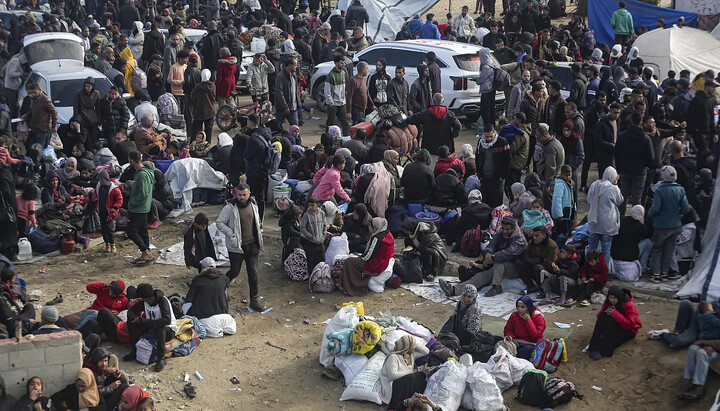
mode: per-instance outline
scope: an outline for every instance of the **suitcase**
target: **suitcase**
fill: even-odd
[[[351,138],[354,138],[356,134],[358,129],[363,129],[365,130],[367,134],[366,138],[371,138],[373,137],[375,132],[375,128],[373,124],[369,122],[362,122],[352,126],[350,129],[350,134]]]

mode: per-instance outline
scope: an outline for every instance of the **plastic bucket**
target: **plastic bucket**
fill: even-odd
[[[291,193],[292,189],[291,189],[290,185],[283,183],[272,188],[273,197],[273,201],[278,198],[287,197],[285,198],[290,198]]]

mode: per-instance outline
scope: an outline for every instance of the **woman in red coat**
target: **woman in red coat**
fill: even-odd
[[[224,47],[220,49],[220,58],[218,61],[218,66],[216,84],[216,94],[219,107],[226,104],[234,106],[234,101],[230,97],[232,92],[236,90],[236,78],[235,76],[237,64],[237,58],[232,56],[228,48]]]
[[[639,314],[633,301],[633,297],[631,292],[618,286],[610,286],[606,300],[597,315],[597,321],[589,344],[590,358],[598,360],[604,357],[611,357],[618,346],[634,338],[642,325],[639,319]]]
[[[338,285],[347,295],[354,296],[363,296],[367,294],[370,278],[377,276],[386,270],[389,264],[390,260],[394,255],[394,237],[388,229],[388,223],[384,218],[376,217],[371,220],[369,229],[371,237],[367,244],[364,253],[359,257],[350,257],[345,260],[343,270],[338,279]]]
[[[98,174],[98,184],[93,195],[93,199],[98,201],[97,205],[101,226],[101,231],[105,243],[106,251],[114,253],[117,251],[114,242],[115,219],[123,203],[123,197],[121,191],[117,185],[110,181],[107,171],[102,170]]]
[[[544,317],[540,310],[536,308],[531,297],[525,294],[516,301],[516,311],[512,313],[508,320],[504,329],[504,336],[508,336],[514,339],[518,344],[518,350],[517,357],[529,360],[531,356],[536,343],[544,338],[544,333],[546,326]]]

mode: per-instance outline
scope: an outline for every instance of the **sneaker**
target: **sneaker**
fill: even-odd
[[[667,282],[668,280],[668,275],[666,274],[662,274],[661,277],[661,281],[663,282]]]
[[[670,271],[667,276],[667,280],[675,280],[681,277],[681,276],[678,271]]]
[[[441,289],[445,294],[446,296],[450,297],[454,295],[454,287],[445,280],[443,279],[439,279],[439,285]]]
[[[661,276],[656,274],[649,279],[652,283],[658,284],[662,282]]]
[[[165,359],[161,359],[157,361],[154,368],[155,372],[160,372],[164,369],[166,364],[166,360]]]
[[[666,333],[670,333],[670,329],[663,329],[659,330],[653,330],[648,332],[647,334],[647,338],[651,340],[658,340],[662,339],[662,334]]]
[[[108,253],[112,252],[111,251],[111,244],[109,243],[105,243],[105,251]]]
[[[493,285],[490,290],[486,293],[485,293],[484,297],[493,297],[495,296],[503,293],[503,289],[502,288],[500,285]]]
[[[580,305],[584,307],[587,307],[591,305],[591,303],[586,299],[587,300],[583,300],[579,302]]]
[[[150,229],[156,229],[160,226],[162,225],[162,221],[158,220],[157,220],[153,222],[149,224],[148,224],[147,228]]]

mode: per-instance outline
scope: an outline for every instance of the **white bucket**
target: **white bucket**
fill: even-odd
[[[272,188],[273,197],[273,201],[279,198],[286,197],[286,198],[290,198],[291,193],[292,189],[288,184],[282,183]]]
[[[17,258],[21,261],[26,261],[32,259],[33,255],[32,254],[32,248],[31,244],[27,238],[23,237],[18,242],[19,252]]]

